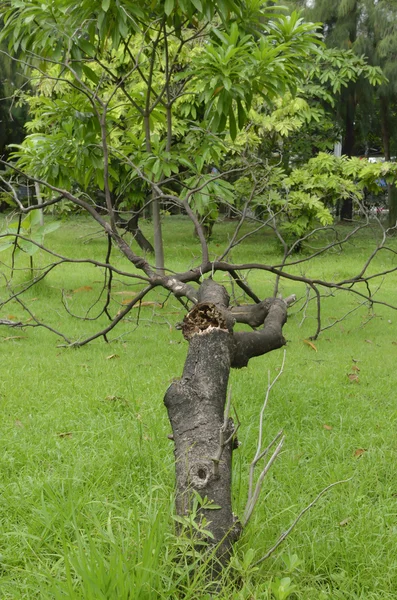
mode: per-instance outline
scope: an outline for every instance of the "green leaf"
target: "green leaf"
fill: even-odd
[[[41,215],[39,210],[35,210],[30,213],[31,217],[30,224],[31,227],[33,227],[39,224],[41,220]]]
[[[99,82],[99,78],[97,74],[89,67],[85,64],[83,64],[82,67],[82,69],[87,78],[90,79],[96,86]]]
[[[32,217],[33,213],[31,212],[29,212],[27,216],[21,221],[21,227],[26,231],[30,229],[31,227],[32,221]]]
[[[197,10],[201,13],[202,11],[202,5],[201,0],[191,0],[192,3]]]
[[[78,41],[79,46],[87,56],[92,57],[94,57],[96,53],[95,47],[88,41],[85,38],[81,37]]]
[[[48,224],[43,227],[42,233],[45,234],[51,233],[57,230],[61,225],[62,224],[58,221],[54,221],[54,222]]]
[[[29,241],[20,239],[19,241],[19,245],[20,247],[24,252],[30,256],[32,256],[39,250],[38,246]]]
[[[173,0],[165,0],[164,9],[165,14],[168,16],[171,14],[174,8],[175,1]]]
[[[0,245],[0,252],[4,251],[14,245],[14,240],[13,236],[3,236],[5,237],[1,238]],[[10,238],[8,241],[7,238]]]
[[[219,132],[223,132],[225,130],[227,119],[227,114],[222,114],[219,121],[218,130]]]
[[[223,77],[222,81],[225,89],[228,91],[230,91],[232,86],[232,82],[230,78],[228,77]]]
[[[110,0],[102,0],[102,10],[105,12],[107,12],[110,6]]]
[[[237,102],[238,116],[238,123],[239,129],[242,129],[246,121],[246,114],[242,105],[241,101],[238,98]]]
[[[186,158],[184,157],[178,157],[178,159],[179,163],[188,168],[192,170],[195,170],[193,163]]]

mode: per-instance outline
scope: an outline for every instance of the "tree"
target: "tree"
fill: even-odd
[[[325,22],[324,35],[328,47],[340,47],[351,50],[359,56],[364,55],[370,64],[381,68],[386,78],[375,90],[370,88],[363,77],[351,83],[342,95],[339,105],[338,116],[344,121],[343,152],[349,156],[368,153],[371,133],[380,137],[385,159],[391,160],[390,143],[394,129],[394,121],[391,115],[396,100],[395,83],[395,39],[397,23],[397,6],[395,2],[367,0],[328,2],[320,0],[310,3],[302,2],[298,4],[305,6],[307,15]],[[389,210],[389,226],[395,227],[397,214],[397,198],[394,185],[388,184]],[[352,207],[350,203],[345,202],[342,208],[341,218],[350,220],[352,216]],[[375,107],[375,102],[379,107],[379,111]],[[379,112],[379,119],[375,114]]]
[[[366,21],[367,35],[362,34],[357,41],[357,51],[365,52],[373,64],[380,65],[388,80],[377,89],[376,100],[379,106],[381,136],[385,160],[390,161],[392,156],[391,147],[391,142],[396,131],[393,107],[395,112],[397,97],[397,89],[395,79],[397,64],[395,59],[397,24],[397,2],[366,2]],[[394,184],[388,183],[388,190],[389,222],[390,227],[395,227],[397,220],[397,191]]]
[[[334,284],[293,273],[294,261],[287,252],[281,264],[272,266],[261,263],[234,264],[229,257],[231,250],[248,236],[240,231],[254,200],[268,184],[268,169],[257,155],[246,160],[244,144],[239,151],[240,165],[225,172],[207,173],[212,164],[221,167],[221,155],[237,153],[238,135],[245,136],[252,104],[275,102],[281,93],[294,93],[307,73],[305,65],[320,51],[315,25],[303,22],[296,14],[285,17],[267,8],[266,3],[198,0],[169,0],[156,6],[142,1],[73,3],[69,0],[48,4],[44,11],[42,2],[10,0],[2,10],[5,26],[2,35],[9,37],[10,51],[22,51],[22,63],[36,81],[37,94],[29,101],[33,117],[30,134],[14,153],[13,172],[23,172],[47,192],[42,209],[66,199],[90,215],[109,239],[105,260],[85,259],[103,270],[105,299],[102,312],[108,316],[109,324],[99,332],[75,343],[59,331],[68,346],[79,346],[108,335],[118,322],[152,290],[161,286],[185,304],[187,312],[181,328],[190,345],[181,381],[171,384],[165,395],[175,446],[178,514],[182,525],[199,494],[198,520],[205,523],[204,541],[215,544],[221,562],[227,561],[231,547],[242,529],[231,507],[231,460],[236,437],[226,393],[230,369],[245,367],[251,359],[285,345],[282,329],[293,297],[260,299],[242,275],[254,269],[308,285],[318,302],[318,333],[321,328],[319,286],[330,291],[347,290],[374,304],[370,285],[375,276],[366,272],[378,251],[385,248],[384,236],[359,274]],[[235,231],[227,247],[211,258],[198,213],[209,189],[213,195],[224,195],[228,187],[226,179],[245,174],[251,187],[240,208]],[[160,224],[160,203],[167,201],[185,210],[196,228],[202,253],[198,263],[177,274],[164,269]],[[115,194],[126,196],[130,191],[150,194],[155,231],[156,267],[138,253],[118,229],[119,208],[114,203]],[[115,316],[109,311],[113,275],[118,274],[141,283],[140,292]],[[35,325],[44,326],[23,302],[23,293],[52,270],[72,259],[48,252],[41,243],[28,240],[51,255],[51,263],[21,289],[11,289],[10,299],[18,299],[29,313]],[[264,476],[281,449],[282,438],[272,441],[273,453],[250,492],[242,525],[250,519]],[[227,273],[253,303],[232,306],[225,286],[216,281],[216,273]],[[39,205],[25,207],[8,181],[8,190],[21,216],[38,209]],[[19,230],[2,234],[12,253],[25,237]],[[114,246],[129,262],[130,269],[121,270],[111,263]],[[96,186],[104,190],[105,206],[100,205],[87,192]],[[272,206],[261,227],[269,225],[279,233],[275,211]],[[350,236],[341,239],[336,235],[325,247],[343,246]],[[235,322],[249,325],[254,331],[234,331]],[[323,211],[325,207],[312,199],[312,205]],[[351,165],[353,178],[360,166]],[[390,165],[379,166],[387,174]]]

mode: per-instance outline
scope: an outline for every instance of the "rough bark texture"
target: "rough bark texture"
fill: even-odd
[[[211,543],[220,544],[218,555],[222,561],[227,560],[232,545],[240,535],[241,527],[232,511],[231,492],[233,437],[233,421],[224,416],[230,367],[241,367],[247,365],[249,359],[279,347],[285,343],[281,330],[286,318],[287,305],[283,300],[267,299],[261,306],[243,307],[238,316],[258,324],[265,324],[261,331],[232,333],[236,312],[228,309],[229,297],[224,287],[209,279],[200,286],[197,305],[186,315],[182,327],[183,335],[189,342],[189,349],[181,379],[172,383],[168,389],[164,399],[172,427],[175,446],[176,474],[176,506],[178,514],[184,515],[189,512],[194,490],[221,508],[214,510],[202,511],[210,524],[208,528],[214,537]],[[252,320],[247,316],[252,311]],[[263,315],[261,323],[258,314]]]

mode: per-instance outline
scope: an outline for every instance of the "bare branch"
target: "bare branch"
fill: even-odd
[[[70,344],[71,342],[65,335],[47,324],[40,321],[19,297],[15,296],[15,299],[30,316],[34,323],[27,323],[22,326],[27,327],[42,327],[50,331],[60,337],[64,339],[66,343]]]
[[[282,436],[280,441],[277,446],[272,455],[260,474],[257,481],[251,500],[247,503],[243,517],[242,522],[243,527],[247,524],[252,514],[260,495],[261,490],[264,479],[266,476],[281,450],[286,436]]]
[[[124,309],[120,311],[109,325],[100,331],[81,341],[77,341],[73,342],[68,341],[68,347],[81,347],[98,338],[99,337],[104,337],[106,340],[105,336],[129,313],[133,306],[139,302],[152,288],[154,287],[150,285],[145,288],[131,300],[131,301]]]
[[[263,481],[267,473],[281,450],[284,440],[283,431],[280,431],[264,451],[262,449],[264,413],[268,404],[269,396],[272,389],[284,371],[286,352],[284,349],[282,364],[275,378],[270,383],[270,370],[268,373],[268,385],[265,397],[259,417],[259,425],[257,447],[255,455],[250,465],[249,476],[249,480],[248,497],[242,521],[243,527],[247,524],[251,516],[259,497]],[[266,456],[269,451],[280,438],[281,439],[271,457],[260,474],[254,490],[254,474],[257,463]]]

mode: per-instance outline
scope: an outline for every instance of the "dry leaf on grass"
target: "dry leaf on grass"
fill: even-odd
[[[357,365],[353,365],[351,368],[351,370],[359,372],[360,370],[360,369]]]
[[[6,341],[18,339],[27,339],[27,336],[10,336],[3,338],[4,343]]]
[[[108,356],[107,355],[106,360],[107,360],[116,359],[114,358],[119,358],[119,355],[117,354],[113,354]]]
[[[86,292],[91,291],[93,288],[91,286],[85,285],[86,286],[82,286],[74,290],[73,289],[73,293]]]
[[[351,520],[351,518],[346,518],[342,520],[339,524],[341,527],[346,527],[344,526],[348,525]]]
[[[367,453],[367,449],[363,448],[359,448],[354,451],[354,456],[358,458],[362,456],[366,451]]]
[[[347,376],[351,382],[359,383],[359,378],[357,374],[353,373],[348,373]]]
[[[330,431],[334,428],[332,426],[325,424],[324,423],[323,428],[326,430]]]
[[[19,428],[23,428],[24,426],[22,422],[20,420],[16,419],[14,423],[15,426]]]
[[[155,306],[161,307],[162,305],[161,303],[154,301],[142,301],[144,302],[140,302],[135,305],[134,308],[140,307],[144,307]]]
[[[59,432],[61,433],[57,433],[56,435],[61,438],[71,438],[73,434],[72,432]]]
[[[311,341],[304,339],[303,342],[309,346],[314,350],[317,352],[317,348],[316,347]]]
[[[373,344],[373,341],[368,339],[366,339],[365,342],[371,344]]]

